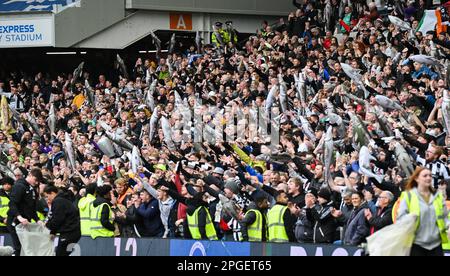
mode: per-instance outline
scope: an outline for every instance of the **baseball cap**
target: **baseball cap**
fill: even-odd
[[[216,167],[213,172],[214,173],[222,175],[224,174],[224,169],[220,167]]]
[[[158,169],[163,171],[167,171],[166,165],[162,164],[156,164],[158,165],[154,165],[154,169]]]

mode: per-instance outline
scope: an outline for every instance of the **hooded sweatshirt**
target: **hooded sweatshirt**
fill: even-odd
[[[169,195],[168,198],[164,201],[158,199],[160,213],[160,217],[163,225],[165,229],[165,234],[164,232],[163,238],[167,238],[167,237],[169,233],[169,225],[168,227],[170,212],[176,201],[171,197]],[[144,187],[151,195],[153,197],[156,199],[158,198],[158,194],[157,190],[147,183],[144,183]]]
[[[84,198],[81,198],[84,200],[80,200],[78,204],[78,208],[80,212],[80,213],[86,211],[89,207],[90,203],[94,201],[95,199],[95,197],[93,195],[89,194]]]

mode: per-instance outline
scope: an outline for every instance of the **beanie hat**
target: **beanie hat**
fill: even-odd
[[[322,188],[318,193],[318,197],[322,198],[328,201],[328,203],[331,199],[331,193],[329,189],[327,188]]]
[[[226,188],[233,192],[234,194],[238,194],[239,192],[239,180],[235,179],[228,179],[225,183],[224,188]]]
[[[312,187],[310,187],[306,192],[306,194],[311,194],[315,196],[316,198],[318,197],[318,193],[317,189],[316,189]]]

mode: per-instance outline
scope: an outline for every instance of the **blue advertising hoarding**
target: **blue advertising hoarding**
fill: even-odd
[[[227,257],[232,256],[236,257],[255,256],[342,256],[361,256],[362,250],[356,247],[329,245],[299,244],[291,243],[282,244],[268,243],[231,242],[211,241],[178,240],[160,239],[116,238],[99,238],[94,240],[88,237],[82,237],[78,244],[74,245],[72,256],[178,256],[222,256]],[[0,246],[8,246],[12,245],[10,236],[6,234],[0,234]],[[446,252],[445,256],[450,256],[450,252]]]
[[[180,240],[171,240],[170,245],[170,256],[250,256],[251,250],[249,242],[233,242],[211,241]]]

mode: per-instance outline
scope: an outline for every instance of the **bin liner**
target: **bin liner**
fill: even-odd
[[[51,238],[50,231],[45,227],[35,223],[24,226],[21,224],[16,226],[16,231],[21,244],[22,245],[21,256],[54,256],[55,254],[54,243]]]
[[[373,235],[367,238],[367,249],[370,256],[409,256],[415,236],[417,216],[409,214],[401,218],[396,224],[394,224],[386,227],[377,232]]]

